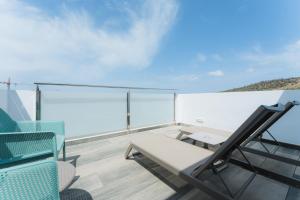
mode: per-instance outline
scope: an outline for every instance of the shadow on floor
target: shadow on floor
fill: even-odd
[[[77,156],[72,156],[66,157],[66,161],[71,163],[76,169],[77,165],[77,160],[79,159],[80,155],[75,155]]]
[[[69,162],[71,164],[76,168],[77,164],[77,160],[79,159],[80,155],[75,155],[77,156],[72,156],[66,157],[66,161],[64,162]],[[75,176],[72,181],[68,186],[67,188],[71,187],[80,177],[81,176]],[[61,161],[63,160],[61,159],[60,159]]]
[[[141,154],[139,153],[134,153],[133,156],[134,156],[134,160],[140,165],[146,169],[155,176],[171,188],[176,192],[175,194],[167,198],[167,200],[173,200],[178,199],[186,194],[193,189],[193,186],[187,184],[182,180],[178,178],[178,182],[181,182],[180,186],[174,184],[174,175],[164,169],[152,161]],[[173,178],[172,179],[172,180],[169,179]]]
[[[60,196],[61,200],[93,200],[92,196],[87,191],[80,189],[68,189],[60,193]]]

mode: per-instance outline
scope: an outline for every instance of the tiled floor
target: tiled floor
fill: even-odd
[[[187,184],[181,179],[175,176],[155,163],[141,155],[135,156],[135,160],[124,160],[124,154],[129,142],[130,138],[137,134],[162,134],[175,135],[179,133],[179,126],[173,126],[162,128],[128,135],[105,139],[77,145],[67,146],[67,152],[68,160],[76,166],[77,176],[70,188],[64,191],[61,195],[62,199],[84,199],[89,200],[93,199],[97,200],[104,199],[156,200],[169,199],[194,200],[198,199],[211,200],[212,198],[199,190]],[[281,200],[285,199],[290,200],[300,199],[300,190],[264,177],[257,175],[243,194],[240,199],[260,199]],[[250,172],[231,165],[222,172],[222,176],[228,183],[233,192],[237,189],[250,174]],[[261,158],[257,156],[250,156],[250,160],[258,164],[262,164],[272,170],[291,176],[295,173],[300,175],[300,170],[290,165],[285,164],[268,159]],[[277,152],[298,159],[299,155],[299,151],[286,151],[286,149],[281,149]],[[210,178],[209,184],[214,187],[225,190],[217,179]]]

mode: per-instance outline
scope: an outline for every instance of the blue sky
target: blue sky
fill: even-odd
[[[296,0],[184,0],[63,0],[0,0],[0,58],[2,62],[0,66],[0,79],[4,80],[10,77],[16,82],[30,83],[37,81],[123,85],[151,87],[177,88],[184,92],[219,91],[267,79],[282,78],[300,75],[300,1]]]

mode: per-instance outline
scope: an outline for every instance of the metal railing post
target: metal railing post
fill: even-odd
[[[173,110],[174,108],[173,113],[174,113],[173,120],[174,124],[176,124],[176,104],[177,94],[178,93],[174,92],[174,104],[173,102],[174,106]]]
[[[127,129],[130,133],[130,90],[128,90],[127,93]]]
[[[38,85],[37,84],[36,91],[36,120],[41,120],[41,92]]]

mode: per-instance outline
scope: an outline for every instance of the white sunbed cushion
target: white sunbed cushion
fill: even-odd
[[[163,135],[139,135],[141,136],[136,136],[132,138],[131,143],[135,149],[143,154],[155,162],[177,175],[184,171],[190,171],[194,167],[206,161],[208,157],[215,152],[209,150],[198,147],[175,139],[167,137]]]
[[[229,138],[232,134],[233,132],[228,131],[224,130],[211,128],[202,126],[185,126],[180,129],[180,130],[185,133],[189,133],[206,132],[212,134],[214,134]]]

